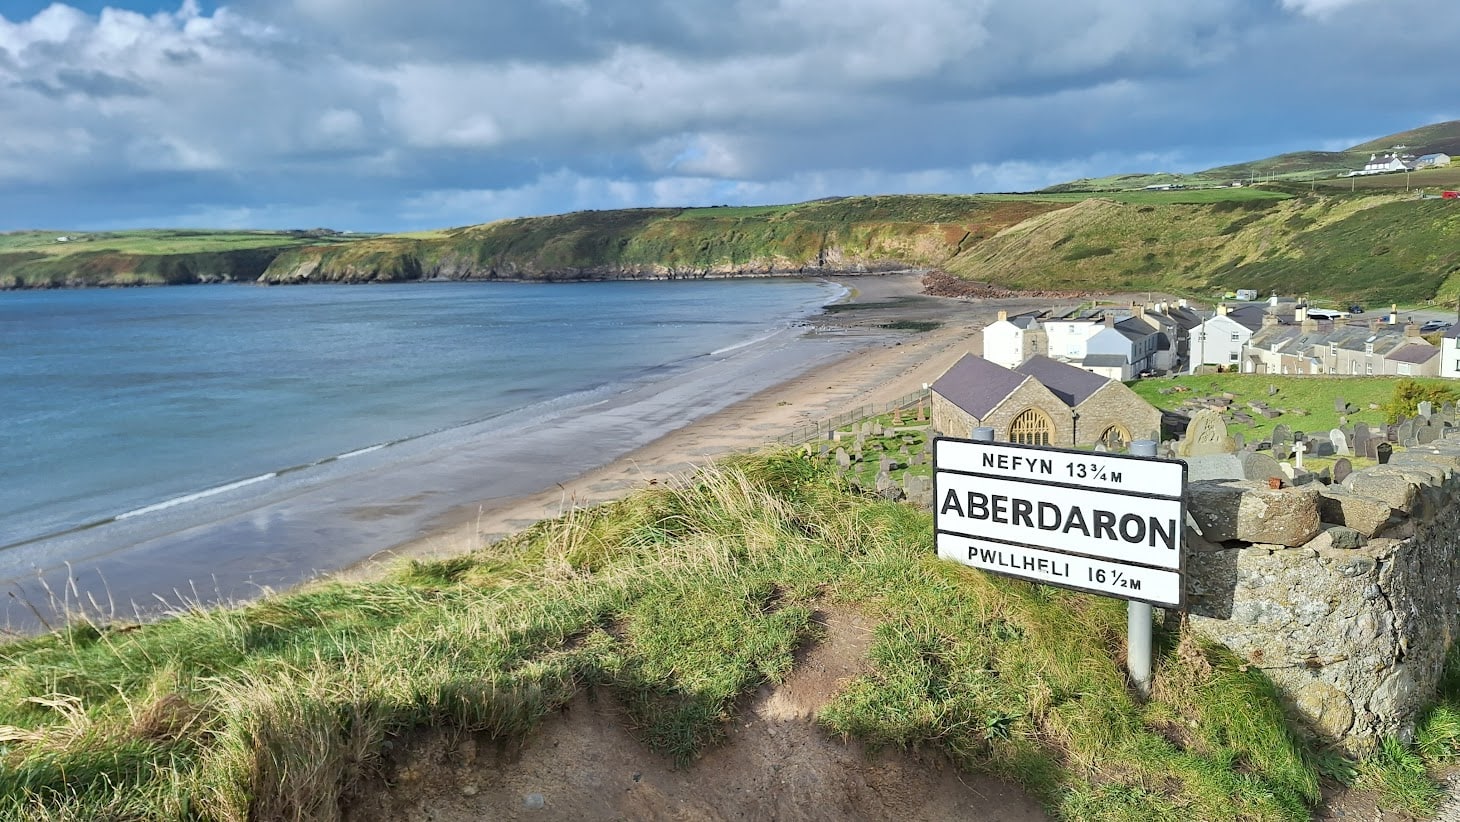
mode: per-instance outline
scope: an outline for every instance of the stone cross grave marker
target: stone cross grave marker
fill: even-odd
[[[1293,449],[1295,462],[1295,467],[1300,470],[1304,469],[1303,455],[1309,450],[1306,441],[1300,440],[1294,443]]]
[[[1333,445],[1334,451],[1338,456],[1347,456],[1351,453],[1349,448],[1347,436],[1341,428],[1334,428],[1329,433],[1329,438]]]

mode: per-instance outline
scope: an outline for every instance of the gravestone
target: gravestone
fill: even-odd
[[[1387,445],[1386,441],[1376,438],[1370,438],[1365,441],[1365,448],[1361,455],[1371,460],[1377,460],[1378,448],[1381,444]]]
[[[921,400],[917,406],[916,421],[919,422],[926,422],[926,417]]]
[[[884,434],[884,429],[879,420],[872,425],[872,436],[877,437],[882,437]]]
[[[1406,447],[1412,447],[1418,443],[1415,437],[1415,422],[1411,420],[1405,420],[1398,425],[1396,431],[1396,439],[1397,443]]]
[[[1304,454],[1310,449],[1304,440],[1298,440],[1293,446],[1295,466],[1298,470],[1304,470]]]
[[[1353,471],[1351,462],[1346,458],[1339,458],[1334,464],[1332,470],[1332,481],[1335,483],[1341,483]]]
[[[1285,424],[1279,424],[1272,429],[1271,440],[1275,446],[1281,443],[1285,444],[1291,442],[1292,438],[1291,429]]]
[[[1242,456],[1244,479],[1265,482],[1272,477],[1284,478],[1279,462],[1266,454],[1253,452]]]
[[[1187,461],[1189,481],[1228,479],[1243,479],[1244,471],[1241,459],[1236,455],[1234,442],[1227,432],[1226,426],[1219,412],[1207,408],[1194,414],[1187,428],[1185,437],[1177,444],[1177,456]]]
[[[1273,458],[1280,461],[1288,460],[1292,458],[1292,446],[1287,443],[1273,443],[1271,446],[1271,453]]]
[[[875,489],[879,495],[890,496],[891,492],[898,489],[898,487],[891,478],[889,473],[886,470],[879,472],[875,480]]]
[[[891,419],[891,423],[896,426],[901,426],[903,423],[902,409],[894,409]]]
[[[1180,455],[1184,457],[1229,454],[1234,453],[1236,449],[1220,413],[1210,409],[1203,409],[1194,414],[1179,445]]]
[[[1279,391],[1278,387],[1273,384],[1269,384],[1266,392],[1268,396],[1272,396],[1276,395]]]
[[[1236,450],[1241,451],[1246,449],[1246,444],[1245,437],[1239,433],[1234,435],[1233,436],[1233,440]]]
[[[1393,447],[1389,442],[1378,443],[1376,450],[1376,459],[1379,464],[1387,464],[1392,456]]]
[[[1107,453],[1109,450],[1104,441],[1097,441],[1092,450],[1095,453]]]
[[[1418,416],[1427,420],[1433,415],[1433,405],[1431,401],[1425,400],[1417,403],[1417,408]]]
[[[1347,410],[1347,405],[1346,400],[1341,397],[1335,397],[1334,402],[1334,409],[1337,414],[1344,414]]]
[[[1416,427],[1416,440],[1419,445],[1429,445],[1439,438],[1442,428],[1438,425],[1432,423]]]
[[[1366,454],[1371,437],[1370,432],[1366,424],[1359,422],[1354,426],[1352,446],[1355,455],[1362,456]]]
[[[849,468],[852,461],[850,456],[844,448],[838,447],[835,453],[835,457],[838,467],[844,470]]]
[[[1336,451],[1334,443],[1328,438],[1320,436],[1315,436],[1308,439],[1308,453],[1313,456],[1322,457],[1334,456]]]
[[[1384,439],[1389,442],[1392,443],[1398,442],[1398,424],[1389,424],[1385,426],[1384,433]]]
[[[1334,428],[1329,433],[1329,439],[1333,447],[1334,453],[1339,456],[1347,456],[1351,454],[1348,443],[1348,439],[1344,432],[1341,428]]]

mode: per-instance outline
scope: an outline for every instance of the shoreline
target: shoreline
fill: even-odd
[[[456,511],[452,519],[430,533],[386,549],[325,578],[348,581],[369,580],[408,560],[429,561],[481,550],[540,521],[560,517],[572,509],[590,507],[623,498],[635,490],[694,472],[728,454],[754,451],[775,443],[778,437],[814,421],[825,420],[868,405],[882,405],[915,392],[936,379],[965,353],[981,353],[980,331],[1003,307],[1013,312],[1046,307],[1060,301],[1043,297],[1011,297],[973,301],[924,294],[921,271],[825,279],[848,289],[848,294],[813,317],[809,335],[867,335],[869,341],[792,377],[763,388],[725,408],[695,420],[600,466],[548,489],[512,499],[489,501]],[[891,334],[881,327],[898,320],[941,323],[932,331]]]
[[[365,449],[349,460],[335,461],[317,477],[292,478],[260,495],[247,490],[211,497],[206,519],[185,505],[5,552],[0,558],[0,580],[9,593],[0,614],[0,632],[30,634],[81,614],[104,622],[144,620],[195,607],[236,604],[319,581],[369,579],[404,561],[462,554],[569,510],[620,498],[649,483],[692,472],[727,454],[757,449],[806,424],[907,395],[935,379],[964,352],[978,349],[977,332],[998,308],[1048,307],[1054,300],[1034,298],[972,301],[924,295],[921,272],[900,272],[821,280],[844,292],[813,315],[766,338],[731,347],[651,381],[561,414],[467,427],[388,449]],[[940,323],[930,332],[897,331],[907,323]]]

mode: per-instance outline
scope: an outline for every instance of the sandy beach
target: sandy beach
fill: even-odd
[[[881,406],[914,392],[932,382],[965,353],[981,353],[980,330],[1004,308],[1012,313],[1054,305],[1050,299],[1020,298],[969,301],[923,295],[920,273],[853,276],[838,281],[850,289],[848,310],[832,310],[814,319],[809,335],[847,338],[855,342],[847,353],[666,434],[606,464],[546,490],[514,499],[485,502],[472,509],[456,512],[454,521],[422,537],[381,552],[337,574],[338,579],[365,579],[403,560],[440,558],[474,550],[544,519],[558,517],[574,507],[588,507],[619,498],[650,484],[689,473],[727,454],[750,451],[774,444],[777,438],[802,426],[868,406]],[[923,332],[888,332],[884,326],[900,321],[940,323],[936,329]]]

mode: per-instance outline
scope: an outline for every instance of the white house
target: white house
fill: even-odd
[[[1227,367],[1241,363],[1243,347],[1256,331],[1262,327],[1265,308],[1259,304],[1232,308],[1222,302],[1217,308],[1217,313],[1196,327],[1191,333],[1189,367],[1188,373],[1194,373],[1199,365],[1216,365]]]
[[[998,320],[982,329],[983,358],[1006,368],[1014,369],[1034,354],[1046,354],[1048,350],[1047,335],[1034,314],[1018,315],[1010,319],[1006,310],[998,311]]]
[[[1369,161],[1365,166],[1361,173],[1366,174],[1376,174],[1412,170],[1413,166],[1405,162],[1405,159],[1396,153],[1391,153],[1380,157],[1372,153]]]
[[[1460,379],[1460,323],[1453,325],[1446,331],[1441,339],[1441,351],[1440,376],[1453,379]]]
[[[1431,168],[1448,166],[1451,162],[1451,157],[1447,154],[1441,152],[1422,155],[1415,159],[1414,164],[1415,168]]]
[[[1088,352],[1087,345],[1089,338],[1104,327],[1103,319],[1083,316],[1069,318],[1048,320],[1043,324],[1047,339],[1047,355],[1053,358],[1074,361],[1082,360]]]

